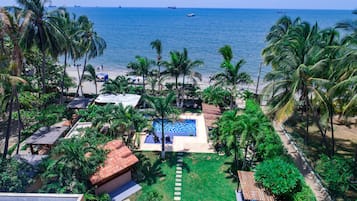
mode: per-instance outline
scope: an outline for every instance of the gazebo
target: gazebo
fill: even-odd
[[[141,98],[141,96],[140,95],[132,94],[101,94],[95,99],[95,103],[98,104],[113,104],[117,105],[121,103],[124,107],[129,106],[136,107],[138,104]]]
[[[38,130],[33,134],[25,140],[25,143],[30,146],[31,153],[34,154],[34,150],[33,147],[34,145],[47,146],[50,150],[55,143],[56,143],[59,138],[63,136],[65,132],[65,131],[70,127],[64,123],[66,122],[61,122],[48,127],[43,127]]]
[[[93,101],[93,99],[84,97],[78,97],[74,98],[69,104],[68,102],[67,108],[70,109],[87,109],[87,108]]]
[[[244,171],[238,171],[238,173],[240,188],[239,190],[242,192],[243,196],[244,197],[239,199],[241,200],[248,201],[274,201],[274,197],[268,192],[259,184],[255,182],[254,176],[254,172]],[[238,191],[238,196],[240,196],[239,193]]]

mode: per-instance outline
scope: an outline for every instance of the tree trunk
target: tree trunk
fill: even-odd
[[[331,152],[331,156],[334,156],[335,152],[335,142],[334,133],[333,118],[333,108],[331,104],[329,106],[329,115],[330,121],[331,133],[332,147]]]
[[[160,65],[160,59],[158,59],[158,72],[159,70],[158,75],[158,86],[159,94],[161,94],[161,80],[160,82],[161,78],[161,71],[160,67],[161,63]]]
[[[96,95],[98,95],[97,90],[97,85],[96,78],[94,78],[95,88],[96,93],[95,91]]]
[[[143,73],[142,78],[143,80],[142,85],[143,83],[142,95],[146,94],[145,93],[145,76]]]
[[[245,154],[244,152],[244,156],[243,169],[242,167],[243,171],[246,167],[247,155],[248,148],[248,145],[246,145],[244,150]]]
[[[304,144],[307,145],[309,136],[308,137],[309,133],[309,99],[307,94],[305,91],[305,107],[306,123],[306,131],[304,139]]]
[[[84,75],[87,62],[87,58],[88,52],[86,52],[85,57],[84,64],[81,76],[80,75],[79,81],[76,92],[76,96],[80,95],[79,94],[79,88],[81,88],[81,92],[83,97],[83,89],[82,85],[83,75]]]
[[[179,102],[180,98],[179,100],[180,97],[178,87],[178,76],[176,76],[175,79],[176,93],[177,97],[176,95],[176,106],[179,107]]]
[[[18,119],[18,143],[16,151],[16,154],[19,154],[19,150],[21,141],[21,136],[22,124],[20,111],[20,107],[18,95],[17,89],[15,89],[16,103],[17,107]]]
[[[183,108],[185,97],[184,99],[185,91],[185,74],[184,73],[183,78],[182,82],[183,80],[182,85],[181,100],[180,107]]]
[[[13,102],[15,91],[15,86],[12,86],[12,91],[10,100],[9,111],[8,121],[6,131],[5,137],[5,141],[3,155],[3,159],[7,159],[6,158],[8,152],[8,148],[9,140],[11,134],[12,120],[12,116]]]
[[[67,63],[67,51],[65,51],[64,58],[64,66],[63,73],[62,77],[63,75],[61,82],[61,89],[60,100],[60,104],[63,104],[64,102],[63,93],[64,95],[64,84],[66,71]]]
[[[161,159],[164,160],[165,158],[165,143],[164,128],[164,115],[162,115],[161,118],[161,124],[162,130],[161,143],[162,147],[161,154]]]
[[[42,94],[45,94],[46,92],[45,77],[45,71],[46,57],[45,50],[42,50],[42,61],[41,72],[41,76],[42,90]]]

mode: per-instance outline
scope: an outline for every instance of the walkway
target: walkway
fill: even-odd
[[[289,137],[282,128],[281,124],[278,124],[278,123],[274,121],[273,123],[274,127],[281,139],[285,148],[288,152],[288,153],[293,159],[296,165],[305,179],[306,184],[309,186],[315,195],[316,199],[319,201],[330,201],[331,199],[325,188],[323,187],[304,157],[303,155],[294,144]]]
[[[182,182],[182,170],[183,158],[183,154],[182,152],[178,152],[177,155],[176,176],[175,180],[174,195],[174,200],[177,201],[181,200]]]

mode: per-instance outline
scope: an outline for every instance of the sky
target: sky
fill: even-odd
[[[162,7],[175,6],[178,8],[188,7],[191,8],[265,8],[288,9],[333,9],[352,10],[357,8],[357,0],[52,0],[52,5],[61,6],[68,6],[66,7],[77,5],[81,6],[96,7],[116,7],[120,6],[125,7]],[[15,5],[16,0],[0,0],[0,6],[11,5]]]

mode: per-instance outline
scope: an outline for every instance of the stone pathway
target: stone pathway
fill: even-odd
[[[183,154],[182,152],[178,152],[177,155],[176,176],[175,181],[174,196],[174,200],[177,201],[181,200],[182,182],[182,170],[183,158]]]
[[[283,129],[281,125],[274,121],[273,125],[278,134],[282,141],[284,146],[288,152],[288,153],[293,159],[298,168],[303,176],[304,176],[306,184],[310,186],[311,189],[315,195],[317,201],[330,201],[332,200],[327,191],[322,185],[318,178],[316,176],[313,170],[307,162],[304,156],[300,151],[294,144],[294,143]]]

